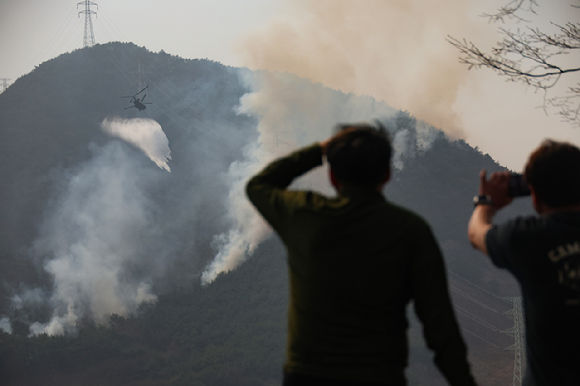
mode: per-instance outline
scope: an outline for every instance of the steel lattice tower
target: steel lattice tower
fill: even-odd
[[[526,365],[525,344],[525,327],[523,319],[522,297],[512,297],[504,299],[511,301],[513,305],[513,309],[505,313],[513,316],[515,326],[502,332],[513,336],[515,340],[515,344],[505,349],[507,350],[515,350],[514,362],[513,383],[514,386],[520,386],[522,383]]]
[[[94,14],[98,14],[90,9],[92,4],[98,8],[97,4],[88,0],[77,3],[77,10],[79,5],[84,4],[85,10],[79,12],[78,15],[80,18],[80,14],[84,14],[85,16],[84,37],[83,42],[83,47],[92,47],[95,43],[93,27],[91,15]]]

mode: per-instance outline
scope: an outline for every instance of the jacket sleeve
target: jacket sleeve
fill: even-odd
[[[318,143],[313,145],[300,149],[267,165],[263,170],[251,178],[246,186],[246,194],[251,202],[274,229],[282,235],[286,221],[291,214],[293,209],[302,204],[305,199],[306,192],[290,191],[286,189],[292,182],[296,178],[316,167],[322,165],[322,149]]]
[[[438,245],[429,226],[423,222],[415,234],[421,238],[414,242],[413,261],[411,267],[411,281],[415,311],[423,326],[423,333],[428,347],[434,351],[434,359],[435,363],[451,386],[468,386],[475,385],[467,360],[467,350],[460,332],[449,295],[444,261]]]

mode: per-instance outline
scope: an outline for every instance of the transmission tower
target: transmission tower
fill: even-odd
[[[290,144],[279,139],[279,134],[283,134],[285,132],[281,131],[274,131],[275,135],[276,147],[277,147],[281,144],[288,146],[290,145]]]
[[[142,90],[143,88],[142,76],[146,78],[146,75],[143,75],[151,72],[150,71],[146,71],[143,69],[142,62],[142,57],[143,56],[139,55],[138,60],[138,68],[136,72],[134,71],[130,73],[137,73],[138,75],[138,83],[139,83],[138,87],[138,91]]]
[[[5,78],[0,78],[1,82],[2,80],[2,85],[3,89],[2,92],[3,92],[8,88],[8,84],[7,82],[11,79]]]
[[[513,316],[514,322],[514,327],[504,331],[503,332],[514,337],[515,344],[505,349],[507,350],[515,350],[514,362],[513,381],[513,386],[521,386],[524,374],[525,374],[526,361],[525,348],[525,327],[523,319],[522,298],[520,297],[511,297],[505,299],[512,302],[513,306],[512,310],[506,312],[505,314]]]
[[[95,43],[93,27],[91,15],[94,14],[98,14],[90,9],[92,4],[98,8],[97,4],[88,0],[77,3],[77,10],[79,5],[84,4],[85,8],[84,10],[78,13],[79,18],[81,13],[85,15],[84,37],[83,42],[83,47],[92,47]]]

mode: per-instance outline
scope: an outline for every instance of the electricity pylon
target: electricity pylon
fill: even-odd
[[[145,78],[147,76],[143,75],[150,72],[151,71],[147,71],[143,70],[142,61],[142,57],[143,56],[139,55],[138,60],[138,67],[137,72],[130,72],[133,73],[137,73],[138,75],[138,83],[139,83],[138,87],[138,91],[143,89],[142,74]]]
[[[526,361],[525,346],[525,327],[523,319],[522,298],[520,297],[512,297],[504,299],[511,301],[513,305],[513,309],[504,313],[513,316],[515,326],[502,332],[513,336],[515,340],[515,344],[505,349],[507,350],[515,350],[514,363],[513,382],[513,386],[521,386],[524,374],[525,374]]]
[[[290,144],[279,139],[279,134],[283,134],[285,132],[281,131],[273,131],[275,134],[276,147],[277,147],[281,144],[289,146]]]
[[[86,10],[79,11],[78,15],[80,18],[80,14],[84,14],[85,16],[84,36],[83,43],[83,47],[92,47],[95,43],[93,27],[91,15],[94,14],[98,14],[90,9],[91,5],[97,6],[97,10],[99,6],[95,3],[88,0],[77,3],[77,10],[79,5],[84,4]]]

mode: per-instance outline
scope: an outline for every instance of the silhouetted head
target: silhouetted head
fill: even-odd
[[[392,150],[389,136],[387,131],[378,121],[376,126],[365,124],[342,124],[337,126],[341,133],[333,138],[328,144],[326,156],[331,168],[331,177],[337,180],[342,185],[351,185],[370,189],[378,187],[387,182],[390,176],[390,163]],[[332,182],[336,186],[336,180]]]
[[[525,180],[532,188],[537,200],[550,207],[555,208],[577,205],[580,204],[580,149],[569,143],[546,140],[535,150],[531,154],[525,167],[524,176]]]

